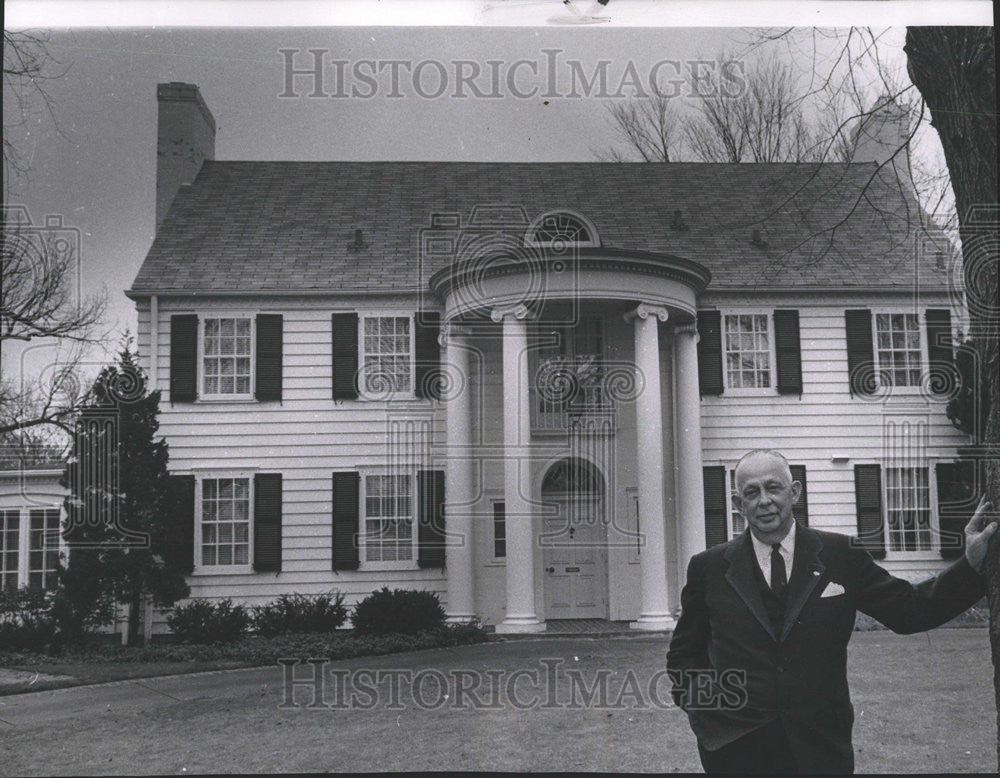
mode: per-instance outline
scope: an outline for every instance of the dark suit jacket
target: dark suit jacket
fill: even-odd
[[[884,571],[850,536],[807,528],[799,524],[796,529],[795,553],[788,587],[784,623],[778,631],[771,624],[755,576],[760,575],[748,530],[731,542],[708,549],[691,559],[681,597],[682,611],[667,653],[667,666],[672,672],[674,701],[689,714],[689,722],[702,747],[713,751],[781,716],[800,770],[807,772],[853,772],[852,729],[854,718],[846,676],[847,646],[858,610],[870,615],[895,632],[906,634],[931,629],[960,614],[985,594],[985,579],[962,557],[935,578],[915,586]],[[732,675],[727,683],[712,685],[711,673],[697,674],[692,670],[745,671],[746,689],[743,699],[734,698]],[[837,596],[820,597],[829,582],[840,584],[846,592]],[[729,691],[706,705],[705,682],[716,692]],[[695,699],[697,684],[702,684],[701,700]]]

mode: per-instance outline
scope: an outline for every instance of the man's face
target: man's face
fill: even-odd
[[[798,481],[792,481],[782,462],[773,456],[762,454],[750,457],[743,461],[736,474],[737,493],[732,497],[734,505],[760,540],[771,543],[778,542],[787,534],[793,521],[792,507],[799,498],[801,487]]]

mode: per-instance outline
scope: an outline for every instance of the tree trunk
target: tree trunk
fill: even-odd
[[[995,236],[998,229],[997,132],[994,29],[983,27],[908,27],[905,47],[910,77],[929,108],[933,125],[940,137],[954,192],[963,256],[963,272],[972,335],[979,346],[979,363],[991,401],[983,439],[975,441],[986,472],[985,490],[995,510],[1000,509],[1000,324],[997,242]],[[987,591],[990,614],[990,635],[998,729],[1000,734],[1000,544],[994,536],[986,561]],[[1000,740],[998,736],[998,764],[1000,768]]]

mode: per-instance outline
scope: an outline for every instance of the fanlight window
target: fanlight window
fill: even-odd
[[[552,466],[544,477],[542,485],[542,493],[560,492],[601,494],[603,482],[591,464],[585,460],[573,457],[559,461]]]
[[[597,233],[593,226],[579,215],[565,212],[552,212],[544,215],[535,222],[529,230],[525,241],[530,245],[549,245],[555,242],[561,242],[581,246],[595,246],[599,245]]]

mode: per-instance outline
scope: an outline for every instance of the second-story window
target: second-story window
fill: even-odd
[[[767,314],[734,314],[724,316],[724,352],[727,387],[731,389],[766,388],[771,387],[771,352]]]
[[[876,313],[875,318],[876,356],[878,369],[877,373],[880,382],[888,382],[894,386],[919,386],[921,379],[921,337],[917,313]]]
[[[411,316],[364,316],[362,327],[362,361],[364,372],[364,389],[367,393],[404,392],[412,391],[412,337]]]
[[[251,392],[252,358],[252,322],[250,318],[204,318],[202,368],[203,394],[207,396],[249,396]]]

